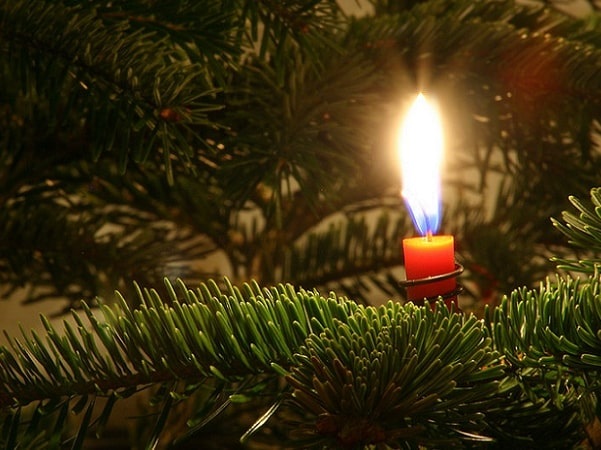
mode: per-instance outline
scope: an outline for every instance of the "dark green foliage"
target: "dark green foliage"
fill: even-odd
[[[584,259],[576,260],[572,258],[554,258],[560,267],[577,272],[594,273],[600,261],[599,256],[601,249],[601,188],[597,187],[591,189],[590,194],[590,202],[584,201],[574,196],[570,196],[570,200],[573,205],[578,211],[578,215],[570,211],[564,211],[562,216],[564,223],[554,218],[552,223],[568,238],[570,243],[576,247],[582,249]]]
[[[59,330],[44,319],[44,332],[23,333],[19,338],[6,336],[10,345],[0,348],[0,404],[5,418],[2,436],[4,449],[17,438],[21,442],[69,442],[78,449],[92,430],[101,433],[117,404],[123,399],[154,386],[151,400],[156,412],[146,440],[157,443],[175,408],[184,401],[197,406],[188,413],[191,436],[181,435],[179,442],[192,437],[235,406],[249,405],[246,413],[257,421],[241,439],[252,440],[278,435],[291,445],[306,448],[362,448],[369,445],[396,448],[480,447],[489,448],[526,444],[530,448],[569,448],[581,440],[600,385],[595,382],[601,357],[599,337],[586,331],[601,319],[590,310],[598,301],[599,281],[593,278],[585,285],[563,281],[538,291],[518,291],[486,321],[447,310],[442,303],[434,309],[391,302],[375,309],[332,295],[327,297],[286,286],[264,289],[255,284],[221,288],[211,282],[191,291],[183,283],[165,284],[170,300],[165,303],[153,289],[139,290],[141,308],[132,310],[122,298],[115,304],[74,314]],[[68,432],[66,419],[70,410],[79,418],[78,429]],[[591,323],[568,313],[574,310],[591,313]],[[95,401],[105,398],[104,406],[93,412]]]
[[[398,295],[399,239],[413,233],[398,194],[399,174],[394,138],[403,108],[419,88],[437,98],[444,115],[447,143],[444,187],[446,195],[444,230],[455,233],[459,257],[473,283],[468,292],[475,304],[523,285],[530,286],[552,269],[544,260],[550,246],[558,256],[569,252],[547,219],[567,207],[566,194],[581,196],[594,184],[601,165],[593,135],[598,128],[599,64],[599,28],[594,16],[581,19],[567,15],[548,2],[521,5],[502,1],[466,1],[366,2],[363,17],[347,16],[333,0],[257,1],[50,1],[6,0],[0,3],[0,169],[1,230],[0,275],[4,295],[27,285],[30,301],[56,297],[69,299],[74,307],[82,297],[91,302],[116,288],[127,293],[132,279],[156,287],[165,274],[196,282],[223,273],[239,280],[282,281],[340,291],[366,302],[374,290],[389,298]],[[216,255],[226,260],[219,268],[213,262]]]
[[[296,427],[296,432],[314,436],[312,445],[318,448],[318,444],[330,447],[358,448],[365,445],[385,443],[396,448],[418,448],[418,444],[436,446],[457,444],[462,439],[485,442],[490,439],[485,435],[479,435],[485,428],[483,407],[491,403],[504,372],[483,331],[482,324],[473,316],[468,319],[445,311],[444,307],[435,311],[391,303],[376,310],[368,309],[358,311],[346,321],[311,335],[300,350],[298,366],[293,368],[287,380],[295,389],[292,395],[292,403],[311,414],[311,420]]]
[[[225,433],[229,445],[316,448],[571,448],[581,442],[597,410],[601,359],[598,267],[601,244],[601,189],[593,188],[590,202],[581,200],[598,181],[601,165],[596,137],[600,121],[601,28],[596,10],[583,19],[566,14],[561,1],[517,2],[490,0],[369,1],[363,17],[348,16],[335,0],[115,0],[0,0],[0,292],[6,297],[26,286],[28,302],[57,297],[78,308],[59,329],[44,318],[41,330],[6,337],[0,352],[1,445],[5,448],[83,448],[93,432],[101,434],[123,399],[147,395],[151,406],[135,432],[150,448]],[[466,267],[464,300],[477,312],[485,302],[493,305],[485,319],[391,302],[373,308],[377,297],[399,298],[400,239],[413,233],[399,197],[399,170],[394,141],[402,110],[419,89],[436,98],[444,115],[446,150],[444,230],[455,234],[458,260]],[[581,282],[568,277],[531,288],[553,270],[550,254],[561,268],[584,273]],[[167,434],[181,413],[189,430]],[[571,203],[577,209],[555,220]],[[133,280],[155,289],[131,288]],[[232,275],[220,286],[210,280]],[[162,277],[186,281],[160,284]]]
[[[555,285],[549,281],[537,291],[517,290],[494,311],[494,321],[499,329],[493,329],[494,333],[498,333],[496,340],[502,348],[514,348],[514,354],[507,354],[506,358],[514,365],[524,365],[561,371],[561,366],[570,369],[579,370],[586,369],[593,380],[597,377],[596,371],[601,367],[601,362],[596,356],[599,352],[598,332],[601,327],[600,288],[598,276],[592,276],[585,281],[559,279]]]

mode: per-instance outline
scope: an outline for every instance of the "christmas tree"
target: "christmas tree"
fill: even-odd
[[[40,330],[5,335],[0,352],[0,402],[3,448],[91,448],[110,434],[110,422],[127,399],[144,399],[131,433],[132,448],[219,448],[592,448],[601,446],[596,430],[601,359],[601,288],[598,269],[601,240],[601,156],[598,149],[601,82],[601,27],[596,2],[471,0],[443,1],[372,0],[349,5],[333,0],[179,0],[164,2],[149,0],[0,0],[0,291],[5,298],[19,294],[27,304],[56,304],[57,323],[43,317]],[[405,301],[401,240],[416,233],[400,194],[401,177],[395,144],[403,113],[420,90],[437,100],[445,132],[442,229],[456,238],[456,259],[463,267],[460,311],[439,301],[426,306]]]

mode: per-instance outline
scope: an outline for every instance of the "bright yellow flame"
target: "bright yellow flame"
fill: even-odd
[[[420,93],[409,110],[402,126],[398,142],[401,166],[402,186],[402,195],[407,203],[416,226],[422,235],[437,232],[440,222],[440,174],[443,152],[443,135],[439,115],[436,109],[428,103],[423,94]]]

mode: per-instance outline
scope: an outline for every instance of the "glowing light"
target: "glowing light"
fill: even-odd
[[[411,214],[414,223],[420,234],[424,236],[429,236],[436,233],[440,227],[441,209],[441,179],[440,174],[443,152],[443,139],[442,128],[437,110],[427,102],[426,98],[420,93],[409,110],[405,118],[399,135],[398,146],[401,166],[402,188],[401,193]]]

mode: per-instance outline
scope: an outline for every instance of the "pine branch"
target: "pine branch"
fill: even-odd
[[[50,182],[57,189],[46,189],[47,195],[62,202],[66,191],[98,203],[86,211],[90,220],[81,222],[80,240],[99,248],[91,223],[108,223],[104,214],[109,210],[113,221],[128,221],[128,232],[136,236],[151,236],[145,224],[157,220],[180,221],[177,226],[189,223],[195,234],[207,237],[210,247],[236,253],[225,227],[230,222],[232,199],[224,196],[215,180],[224,180],[225,168],[216,173],[213,154],[223,153],[222,126],[230,126],[220,113],[192,117],[194,100],[186,96],[207,92],[206,100],[217,107],[224,98],[214,96],[213,86],[231,81],[232,74],[218,74],[237,65],[239,53],[255,43],[237,34],[247,18],[257,27],[266,19],[270,27],[266,39],[282,39],[281,49],[297,48],[298,52],[311,41],[331,49],[311,22],[308,30],[292,30],[297,24],[287,21],[291,16],[303,20],[336,21],[337,7],[333,2],[294,2],[267,12],[266,6],[250,2],[243,8],[236,2],[205,2],[195,6],[172,1],[169,6],[126,2],[106,4],[67,2],[44,9],[42,2],[32,9],[26,1],[5,8],[7,52],[22,57],[21,74],[9,68],[14,61],[6,59],[6,94],[12,104],[6,113],[8,147],[2,154],[6,169],[0,176],[6,203],[48,201],[30,194]],[[50,280],[57,284],[50,294],[66,295],[75,301],[103,294],[100,284],[91,279],[79,286],[75,279],[64,280],[59,269],[50,278],[46,269],[23,267],[30,258],[22,257],[12,272],[11,285],[26,284],[23,274],[40,273],[37,282],[39,288]],[[143,240],[132,239],[127,247],[134,252],[130,266],[145,274],[132,277],[154,285],[151,273],[168,263],[156,246],[147,246]],[[338,69],[338,74],[349,72],[349,85],[319,88],[333,92],[323,94],[331,104],[330,113],[344,112],[347,101],[340,93],[364,72]],[[88,164],[89,159],[103,156],[112,149],[121,169],[130,168],[125,180],[119,172]],[[292,148],[285,153],[293,157],[294,174],[306,187],[311,174],[308,161],[316,158],[299,158]],[[140,177],[138,170],[166,171],[177,192],[158,192],[155,177]],[[54,241],[38,247],[36,239],[25,248],[53,255]],[[110,246],[120,241],[116,237],[102,252],[105,258],[124,250]],[[118,216],[119,205],[134,201],[136,210]],[[238,109],[234,101],[226,118],[248,112],[245,104]],[[80,267],[92,272],[102,265],[98,258]],[[325,137],[328,129],[340,128],[340,120],[332,120],[335,125],[317,128]],[[41,158],[39,148],[54,148],[51,159]],[[180,276],[185,277],[187,252],[182,252]],[[84,245],[73,245],[73,250],[95,255]],[[181,164],[172,167],[172,150],[179,154]],[[309,111],[306,121],[312,120],[320,114]],[[165,232],[154,236],[167,244]],[[312,74],[312,89],[321,82]],[[345,142],[344,134],[336,133],[336,141]],[[181,243],[174,239],[172,245],[181,251]],[[190,180],[191,170],[198,179],[196,184]],[[171,103],[185,105],[181,112]],[[150,203],[141,193],[155,197]],[[320,178],[325,178],[323,168],[318,167]],[[315,98],[310,107],[320,109]],[[244,129],[236,127],[233,132],[239,135]],[[188,195],[179,188],[185,183]],[[99,202],[113,202],[103,208]],[[64,24],[77,11],[76,18]],[[189,196],[196,189],[198,198]],[[195,274],[197,280],[206,270]],[[303,61],[308,63],[311,58],[305,55]],[[231,178],[242,179],[238,172]],[[151,266],[139,263],[154,261]],[[17,240],[24,240],[17,232]]]
[[[343,176],[356,172],[362,163],[368,163],[367,149],[372,139],[367,131],[377,124],[378,98],[370,91],[377,76],[370,65],[351,55],[318,48],[311,57],[303,55],[302,50],[286,45],[287,58],[281,62],[253,60],[247,64],[233,82],[223,101],[232,109],[222,117],[229,131],[217,138],[223,149],[215,162],[225,183],[224,189],[230,198],[240,204],[263,195],[262,206],[269,204],[271,209],[267,214],[281,217],[283,207],[291,201],[294,193],[299,192],[306,197],[313,208],[319,208],[324,192],[335,194]],[[249,115],[248,111],[261,111],[261,115]]]
[[[490,313],[497,348],[505,354],[508,361],[517,366],[523,365],[556,370],[561,366],[595,377],[601,365],[599,357],[600,344],[598,332],[601,317],[598,307],[600,292],[600,281],[596,274],[584,280],[558,278],[555,282],[548,280],[537,290],[529,290],[523,289],[514,291],[511,296],[505,299],[500,307]],[[512,352],[506,351],[513,348]]]
[[[539,268],[529,247],[514,248],[527,231],[538,246],[556,242],[538,224],[560,206],[567,180],[576,196],[598,176],[600,163],[592,136],[598,127],[600,39],[596,21],[580,21],[551,10],[493,1],[378,2],[377,16],[344,22],[334,1],[134,2],[0,2],[2,129],[0,235],[20,237],[24,253],[8,252],[0,270],[16,280],[55,285],[75,298],[74,283],[92,296],[105,266],[126,277],[137,267],[149,278],[162,272],[174,247],[197,257],[224,249],[238,274],[276,282],[282,278],[309,285],[330,284],[358,299],[368,281],[393,294],[397,282],[387,267],[395,258],[403,223],[379,222],[373,230],[351,219],[313,236],[314,225],[335,210],[347,212],[373,194],[387,192],[392,178],[370,165],[388,139],[376,137],[396,119],[397,100],[418,86],[439,94],[453,129],[466,130],[457,166],[457,187],[475,192],[500,170],[510,175],[498,213],[464,244],[465,257],[492,258],[513,282]],[[418,446],[565,447],[579,440],[583,421],[596,406],[599,354],[597,282],[593,279],[579,286],[561,282],[540,289],[516,291],[485,323],[466,316],[394,304],[374,308],[285,286],[264,291],[255,284],[240,289],[209,283],[192,292],[184,283],[120,298],[116,305],[72,314],[60,332],[46,322],[42,333],[24,333],[0,350],[0,381],[5,417],[2,441],[7,449],[19,442],[61,444],[69,410],[82,419],[71,445],[77,449],[95,424],[102,428],[117,401],[147,387],[158,389],[156,427],[147,440],[154,446],[176,403],[210,384],[201,425],[231,404],[261,393],[266,412],[247,433],[249,437],[276,417],[302,433],[285,437],[303,447],[389,445],[413,449]],[[598,244],[597,192],[591,206],[575,200],[580,215],[564,215],[567,225],[555,224],[575,242],[595,251]],[[240,237],[235,222],[251,208],[264,228]],[[123,225],[107,242],[98,241],[102,224]],[[565,259],[566,267],[593,271],[597,260],[579,263]],[[81,270],[81,248],[95,254],[94,263]],[[93,415],[96,397],[110,399],[98,418]],[[463,174],[474,168],[482,178],[468,186]],[[374,173],[380,177],[366,194],[360,189]],[[103,165],[114,156],[127,174]],[[360,274],[354,287],[340,278]],[[61,252],[37,254],[41,244]],[[70,249],[56,237],[66,233]]]
[[[173,383],[181,380],[198,387],[207,378],[223,380],[227,384],[251,379],[260,374],[283,375],[293,357],[293,353],[314,326],[328,327],[336,317],[345,317],[355,306],[349,302],[332,298],[328,300],[303,291],[296,293],[289,287],[262,291],[258,286],[246,285],[242,291],[230,285],[224,293],[213,283],[192,291],[179,283],[181,302],[169,283],[170,303],[162,303],[156,291],[148,290],[138,292],[143,306],[138,310],[131,310],[122,296],[113,308],[107,305],[100,307],[101,319],[86,307],[85,318],[77,313],[72,313],[72,322],[65,321],[61,335],[44,319],[45,336],[23,333],[21,340],[8,337],[9,347],[2,347],[0,360],[2,381],[0,400],[7,414],[13,407],[19,416],[20,408],[32,402],[37,402],[36,411],[59,414],[59,423],[64,411],[86,402],[89,396],[107,396],[112,402],[131,395],[147,384],[164,385],[167,397],[177,395]],[[6,425],[17,427],[20,421],[16,419]],[[90,425],[84,419],[81,434]],[[102,416],[104,421],[111,412],[106,409]]]
[[[535,392],[545,388],[550,401],[566,412],[576,399],[583,422],[587,423],[595,419],[599,390],[599,370],[601,366],[599,324],[601,317],[598,306],[600,298],[600,276],[596,272],[586,279],[558,278],[553,281],[549,279],[537,290],[519,289],[504,299],[500,307],[489,311],[487,321],[497,350],[504,354],[505,361],[512,371],[539,379],[534,384],[525,387],[527,392]]]
[[[26,15],[27,3],[18,2],[10,11],[12,28],[39,34],[36,48],[25,39],[10,41],[15,54],[34,58],[38,66],[53,69],[49,74],[25,66],[26,91],[36,97],[20,97],[22,79],[7,64],[3,74],[11,105],[5,116],[10,142],[18,141],[4,157],[7,198],[26,185],[69,178],[83,157],[112,146],[122,169],[129,159],[148,162],[141,170],[161,171],[174,165],[154,123],[163,123],[184,163],[171,168],[174,178],[189,177],[191,168],[199,179],[196,186],[187,178],[188,189],[219,198],[214,202],[199,201],[190,207],[190,196],[166,195],[152,204],[140,194],[157,192],[154,186],[121,190],[121,173],[103,173],[102,186],[116,186],[114,193],[136,192],[135,199],[187,223],[215,249],[225,250],[237,276],[254,263],[284,254],[282,249],[241,248],[226,227],[236,222],[250,202],[266,220],[265,237],[290,226],[274,244],[280,246],[305,234],[333,208],[346,208],[362,200],[359,187],[366,178],[383,176],[374,168],[374,153],[382,154],[389,144],[381,135],[396,126],[397,100],[416,86],[411,79],[420,74],[423,48],[432,56],[430,88],[441,93],[446,105],[467,105],[464,109],[449,108],[449,117],[466,117],[454,130],[475,129],[473,146],[467,144],[457,157],[457,184],[464,183],[465,170],[480,170],[483,185],[503,163],[515,180],[512,191],[551,208],[565,191],[565,180],[594,179],[600,165],[590,137],[596,115],[598,44],[594,23],[585,23],[551,12],[499,2],[421,2],[413,8],[345,23],[332,2],[292,2],[280,7],[270,2],[210,2],[205,14],[196,6],[174,2],[168,6],[114,2],[93,10],[74,1],[46,12],[54,27],[30,23],[43,8]],[[209,105],[227,105],[226,110],[210,111],[193,123],[156,103],[154,91],[158,66],[169,78],[162,99],[178,86],[179,66],[190,63],[197,76],[176,97],[206,92]],[[566,77],[560,85],[561,96],[547,95],[555,70],[583,74],[579,81]],[[281,258],[273,266],[254,264],[262,270],[245,272],[263,281],[280,280],[274,267],[282,264]],[[482,146],[502,151],[504,160],[491,168],[496,155],[481,158],[470,150]],[[290,220],[299,193],[310,201],[295,216],[315,214],[316,220]],[[56,173],[56,159],[43,160],[37,151],[50,143],[64,166]],[[98,40],[90,48],[100,56],[90,65],[80,56],[86,39]],[[533,123],[529,108],[541,99],[547,102],[539,123]],[[244,58],[231,47],[250,48],[263,38],[270,41]],[[134,51],[109,61],[101,58],[117,46]],[[62,25],[69,8],[82,12],[69,27]],[[78,109],[95,120],[97,125],[82,128]],[[546,55],[541,67],[519,65],[534,60],[533,55]],[[56,89],[66,93],[47,104],[46,96]],[[291,17],[298,17],[311,25],[306,33]],[[209,60],[216,50],[224,53],[223,61]],[[264,35],[256,33],[262,23],[272,26]],[[122,68],[132,66],[138,85]],[[459,100],[452,91],[472,93]],[[48,137],[47,120],[57,125]],[[575,180],[570,191],[579,194],[580,185]],[[175,60],[173,72],[163,62]],[[101,145],[90,148],[89,141],[98,139]],[[240,29],[247,18],[252,30]],[[213,93],[214,86],[224,87],[224,93]],[[60,41],[79,34],[89,37]],[[215,64],[228,72],[224,79]],[[327,31],[323,24],[340,25]],[[562,180],[561,188],[548,180]],[[395,284],[383,283],[393,293]],[[141,181],[135,174],[130,185]],[[534,90],[528,82],[538,80]]]
[[[136,161],[145,161],[151,153],[161,153],[170,177],[170,155],[174,154],[187,161],[191,154],[191,139],[196,139],[196,127],[213,125],[206,113],[222,106],[214,102],[215,89],[206,81],[206,69],[190,60],[186,53],[152,30],[129,26],[127,19],[104,22],[93,4],[64,5],[55,3],[19,1],[3,7],[2,12],[5,63],[8,58],[17,58],[20,64],[10,63],[20,71],[11,75],[11,82],[24,83],[15,92],[38,95],[41,102],[46,102],[50,129],[64,125],[64,119],[77,129],[82,125],[74,125],[70,116],[77,105],[85,120],[86,137],[90,142],[90,153],[97,158],[104,152],[112,150],[119,152],[120,166],[124,169],[130,156]]]
[[[349,297],[366,302],[374,293],[374,287],[390,297],[403,295],[398,283],[398,276],[393,275],[392,269],[401,265],[400,245],[401,239],[409,234],[410,226],[407,215],[396,217],[385,210],[375,221],[375,225],[369,225],[366,217],[359,214],[349,214],[344,221],[331,223],[324,231],[312,233],[288,249],[283,266],[282,277],[303,286],[313,286],[323,289],[343,292]]]
[[[251,340],[258,346],[255,350],[239,347],[247,344],[236,339],[247,334],[266,332],[260,328],[240,328],[232,322],[235,318],[225,311],[238,302],[234,297],[226,298],[214,284],[195,293],[180,285],[183,294],[190,303],[178,304],[174,296],[172,305],[163,304],[155,291],[139,292],[143,308],[133,311],[121,296],[116,307],[104,306],[100,309],[104,320],[99,320],[89,308],[85,306],[85,314],[92,327],[85,325],[77,313],[72,315],[76,328],[64,321],[65,337],[61,337],[47,320],[44,325],[48,337],[46,342],[40,341],[35,334],[30,337],[23,333],[24,342],[10,339],[10,346],[14,352],[27,351],[31,356],[5,362],[6,380],[3,391],[4,408],[14,398],[19,405],[50,396],[61,396],[68,392],[91,395],[98,387],[101,392],[108,392],[120,384],[127,387],[149,382],[158,382],[179,372],[178,378],[198,378],[217,375],[226,379],[234,379],[238,374],[263,372],[271,369],[270,364],[291,357],[298,330],[284,329],[279,348],[270,350],[265,344],[266,336],[257,335]],[[240,307],[233,313],[243,319],[246,314],[257,315],[258,304],[249,303]],[[307,319],[302,311],[290,310],[294,313],[305,327]],[[242,295],[231,287],[230,295]],[[34,360],[46,367],[39,369]],[[262,363],[251,362],[257,356]],[[275,324],[264,323],[268,329]],[[51,355],[60,358],[53,362]],[[264,299],[267,304],[272,303],[269,299]],[[244,311],[249,306],[253,311]],[[256,355],[266,351],[270,353]]]
[[[273,0],[238,0],[245,19],[250,22],[250,30],[246,31],[250,41],[258,45],[258,55],[260,59],[272,58],[281,63],[285,62],[289,57],[287,53],[291,43],[298,45],[308,55],[313,54],[314,60],[318,60],[313,53],[324,46],[339,50],[336,44],[335,37],[344,24],[340,8],[335,0],[291,0],[284,3]],[[284,72],[280,70],[278,80],[283,81]]]
[[[476,302],[491,304],[497,304],[505,293],[521,287],[534,287],[554,269],[548,257],[550,247],[558,245],[557,239],[552,240],[544,230],[546,223],[539,223],[536,219],[547,207],[546,203],[539,203],[530,197],[530,193],[519,189],[509,183],[501,182],[496,193],[496,197],[487,199],[491,202],[489,217],[485,217],[485,213],[482,208],[461,202],[450,212],[448,221],[454,227],[452,232],[457,235],[458,247],[457,258],[467,271],[461,276],[472,289],[477,286],[476,292],[470,292]],[[557,205],[548,205],[550,213]]]
[[[601,260],[598,255],[601,250],[601,188],[592,188],[590,191],[590,201],[584,201],[574,196],[570,196],[570,201],[578,212],[578,214],[568,211],[564,211],[562,215],[563,223],[557,219],[552,218],[552,222],[555,227],[567,237],[570,243],[578,248],[585,249],[586,255],[585,259],[578,260],[567,258],[561,258],[557,257],[552,259],[558,264],[558,268],[591,274],[596,272]]]
[[[261,396],[271,396],[274,406],[257,423],[257,429],[279,410],[301,434],[289,437],[307,448],[333,444],[350,448],[371,444],[404,445],[475,445],[502,442],[536,443],[541,447],[575,441],[581,432],[576,397],[582,393],[551,365],[544,376],[519,364],[532,361],[538,347],[518,347],[505,336],[518,325],[531,336],[535,336],[524,317],[498,313],[490,323],[490,338],[482,320],[450,312],[441,304],[435,309],[390,303],[379,308],[365,307],[331,294],[328,298],[289,286],[264,289],[253,283],[239,289],[227,283],[223,291],[213,282],[191,291],[180,281],[175,289],[168,282],[169,302],[163,302],[155,290],[140,290],[141,308],[132,310],[121,296],[115,306],[101,305],[98,315],[86,307],[83,314],[74,312],[60,334],[45,318],[43,334],[23,332],[21,338],[6,336],[9,344],[0,349],[0,399],[5,416],[3,437],[8,444],[21,432],[26,440],[38,436],[42,423],[34,420],[26,426],[22,408],[32,402],[35,414],[57,419],[51,439],[60,442],[66,413],[71,409],[82,418],[73,442],[76,449],[96,422],[105,423],[116,402],[148,386],[160,386],[157,400],[162,406],[151,442],[156,442],[174,404],[188,397],[209,380],[222,380],[220,389],[232,389],[232,400],[246,401],[262,380],[283,377],[293,390],[265,390]],[[588,343],[573,340],[573,321],[559,326],[570,340],[542,340],[536,345],[570,348]],[[542,311],[562,311],[551,306],[556,292],[552,288],[540,298]],[[108,396],[109,403],[95,420],[91,414],[96,396]],[[594,306],[596,289],[583,291],[582,301]],[[547,383],[550,373],[557,373],[562,387],[559,391]],[[513,348],[527,348],[530,354],[519,360],[512,356]],[[582,374],[596,368],[594,364],[572,368]],[[523,423],[524,413],[538,420]],[[504,358],[513,370],[505,372]]]
[[[194,267],[223,244],[224,228],[227,223],[212,190],[199,191],[199,179],[180,175],[175,185],[169,186],[162,173],[146,173],[132,167],[127,179],[119,179],[116,168],[99,163],[92,166],[82,164],[77,168],[55,168],[56,172],[69,171],[68,178],[58,176],[54,183],[47,179],[20,191],[1,212],[0,231],[5,238],[0,246],[2,294],[9,295],[11,288],[30,285],[32,290],[23,300],[31,302],[60,297],[69,300],[65,312],[78,305],[82,299],[92,303],[96,297],[110,297],[114,288],[130,294],[131,278],[148,285],[159,285],[165,275],[174,274],[191,282],[216,274]],[[182,210],[173,207],[183,203],[190,209]]]

